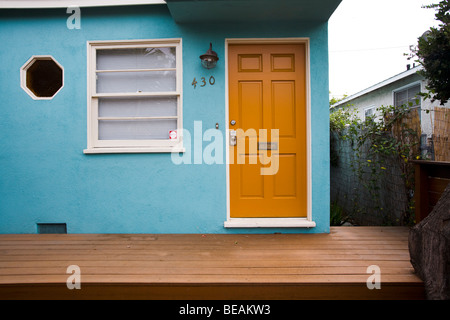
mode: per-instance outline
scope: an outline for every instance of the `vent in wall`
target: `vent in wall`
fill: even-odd
[[[66,223],[38,223],[37,226],[37,230],[38,234],[67,234],[67,228]]]

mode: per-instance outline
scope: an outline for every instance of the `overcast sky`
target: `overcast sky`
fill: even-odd
[[[438,0],[344,0],[329,20],[330,90],[330,95],[334,97],[340,97],[344,94],[351,95],[406,70],[406,64],[413,64],[402,54],[409,53],[409,46],[417,43],[417,38],[432,26],[437,26],[438,22],[435,19],[435,10],[422,8],[425,5],[440,2]]]

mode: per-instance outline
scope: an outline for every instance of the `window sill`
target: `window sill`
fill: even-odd
[[[175,147],[155,147],[153,148],[149,147],[144,148],[94,148],[82,150],[84,154],[99,154],[132,153],[174,153],[185,152],[185,148]]]
[[[224,222],[224,227],[227,228],[275,228],[279,227],[286,228],[309,228],[316,227],[316,223],[305,218],[231,218]]]

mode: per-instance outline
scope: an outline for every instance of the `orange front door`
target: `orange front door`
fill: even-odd
[[[307,217],[307,133],[306,90],[306,57],[305,44],[230,44],[228,48],[229,78],[229,116],[230,144],[229,148],[230,160],[230,218],[286,218]]]

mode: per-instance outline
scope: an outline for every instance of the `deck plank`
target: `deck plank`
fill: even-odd
[[[424,299],[423,283],[415,274],[410,262],[408,247],[408,229],[400,227],[333,227],[329,234],[245,234],[227,235],[205,234],[92,234],[36,235],[24,234],[0,235],[0,299],[35,298],[84,298],[101,299],[106,298],[185,299],[221,299],[225,298],[272,299],[328,299],[332,298],[383,299]],[[82,290],[67,290],[66,281],[69,275],[66,271],[68,265],[78,265],[81,270]],[[376,291],[367,289],[366,282],[369,276],[366,268],[371,265],[378,265],[381,270],[382,289]]]

